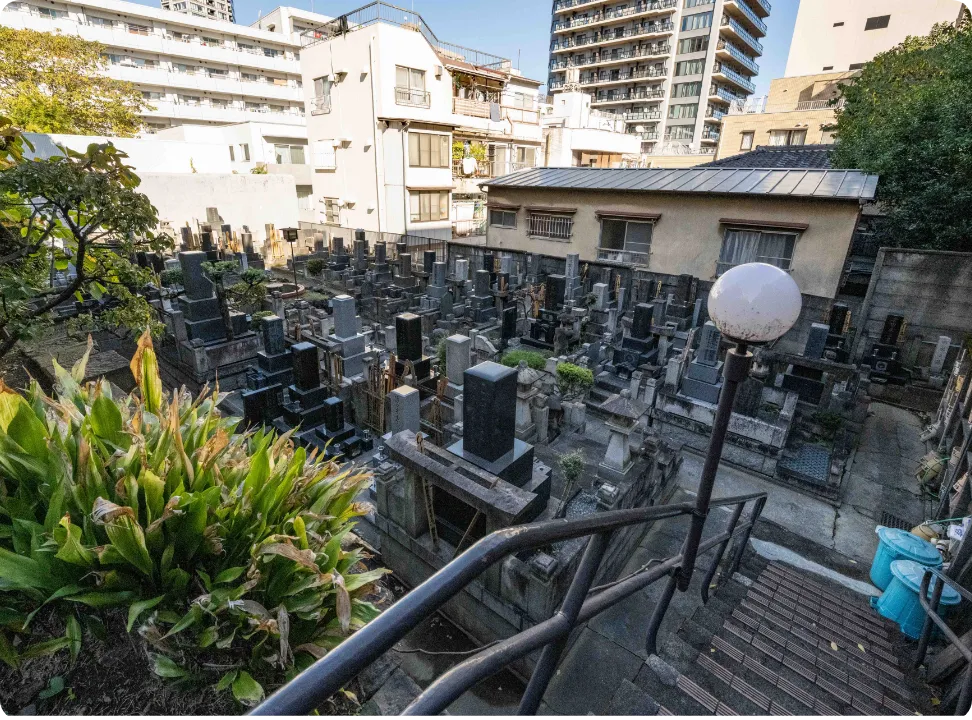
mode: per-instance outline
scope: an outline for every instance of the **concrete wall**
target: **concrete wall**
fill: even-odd
[[[867,62],[876,55],[900,43],[909,36],[927,35],[935,23],[956,21],[964,4],[956,0],[801,0],[788,57],[785,74],[789,77],[822,72],[825,68],[835,71],[847,71],[850,64]],[[888,28],[865,31],[865,23],[869,17],[890,15]]]
[[[854,323],[857,329],[854,350],[856,359],[868,352],[873,342],[879,339],[887,314],[900,314],[906,318],[903,346],[903,363],[913,367],[927,367],[939,335],[951,336],[953,346],[963,344],[972,330],[972,253],[963,253],[909,250],[884,248],[879,251],[860,317]]]
[[[655,224],[648,270],[675,275],[689,273],[702,280],[714,280],[723,237],[723,227],[718,220],[727,217],[741,220],[808,224],[796,242],[791,274],[804,294],[829,298],[836,296],[844,263],[859,213],[857,201],[708,195],[547,190],[495,186],[489,189],[489,202],[495,204],[519,206],[516,229],[488,226],[487,243],[492,248],[536,253],[563,258],[569,253],[579,253],[581,261],[596,260],[600,234],[600,221],[595,213],[659,213],[661,217]],[[572,237],[564,241],[537,238],[528,236],[530,206],[575,210]]]
[[[206,207],[217,207],[223,223],[231,224],[234,230],[241,231],[244,224],[248,226],[258,244],[266,239],[265,223],[273,223],[277,228],[298,226],[298,216],[295,185],[292,175],[259,175],[143,173],[140,191],[146,194],[157,208],[160,221],[168,221],[174,229],[194,220],[206,222]]]
[[[824,129],[835,122],[835,112],[828,108],[814,110],[752,113],[727,115],[723,118],[717,158],[722,159],[746,152],[759,146],[770,145],[770,132],[776,130],[806,129],[806,144],[832,144],[832,132]],[[742,149],[742,135],[747,132],[754,132],[754,137],[750,148]]]

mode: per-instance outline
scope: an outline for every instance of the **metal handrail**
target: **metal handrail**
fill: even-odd
[[[438,714],[475,683],[536,650],[544,648],[520,705],[520,714],[534,714],[571,632],[582,623],[663,577],[669,576],[668,586],[654,609],[646,640],[649,653],[655,652],[655,638],[676,587],[686,590],[698,556],[716,546],[720,547],[705,575],[701,595],[707,601],[709,586],[730,540],[740,538],[724,577],[730,577],[738,567],[744,547],[767,499],[765,491],[711,501],[702,513],[694,502],[610,511],[572,520],[558,519],[505,528],[489,534],[272,695],[252,712],[257,715],[303,715],[334,694],[494,563],[510,555],[569,539],[592,536],[559,611],[551,618],[487,648],[445,673],[406,709],[405,714]],[[591,586],[612,533],[628,526],[691,514],[694,520],[679,554],[591,593]],[[701,528],[711,507],[735,507],[726,530],[701,543]],[[746,523],[738,526],[743,507],[754,501]]]
[[[942,593],[946,583],[967,600],[972,601],[972,593],[937,568],[926,567],[919,589],[919,603],[926,616],[924,622],[914,665],[916,670],[925,659],[934,623],[946,638],[957,650],[967,663],[961,691],[957,702],[955,716],[966,716],[972,706],[972,651],[948,626],[938,612]],[[928,598],[929,585],[933,574],[937,579],[930,602]]]

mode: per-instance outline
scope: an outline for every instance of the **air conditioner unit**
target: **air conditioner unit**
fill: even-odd
[[[435,75],[436,79],[441,79],[444,70],[443,66],[439,65],[435,65]]]

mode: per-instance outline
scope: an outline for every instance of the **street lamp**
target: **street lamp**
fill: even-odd
[[[708,314],[723,335],[737,344],[727,352],[724,368],[724,382],[713,423],[713,427],[701,475],[692,522],[678,579],[679,590],[686,590],[690,581],[704,524],[707,514],[738,385],[747,378],[753,357],[747,346],[768,343],[784,335],[798,319],[802,304],[801,292],[790,275],[778,267],[764,263],[749,263],[734,267],[723,274],[709,291]]]
[[[724,365],[724,381],[714,418],[712,431],[701,475],[690,527],[683,546],[681,565],[670,578],[656,606],[649,626],[646,647],[649,654],[654,654],[658,629],[676,588],[683,592],[689,588],[707,515],[738,385],[747,378],[753,357],[747,346],[769,343],[784,335],[798,319],[802,304],[801,292],[790,275],[778,267],[763,263],[750,263],[734,267],[723,274],[710,289],[707,312],[722,334],[736,344],[728,351]]]
[[[294,246],[298,239],[299,233],[297,228],[282,228],[281,232],[286,242],[290,244],[292,256],[292,265],[294,280],[294,297],[297,297],[298,285]]]

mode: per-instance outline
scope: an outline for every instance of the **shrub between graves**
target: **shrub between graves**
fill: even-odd
[[[306,265],[307,271],[310,275],[316,277],[321,275],[325,267],[324,259],[319,258],[315,258],[308,260]]]
[[[512,350],[507,352],[502,356],[501,363],[506,366],[511,367],[518,367],[521,360],[525,360],[530,368],[537,370],[544,370],[546,363],[546,356],[540,352],[525,350]]]
[[[0,384],[0,660],[16,667],[21,660],[67,649],[76,657],[82,643],[82,627],[104,608],[127,608],[128,631],[135,627],[147,644],[154,671],[164,677],[216,683],[219,690],[230,689],[240,702],[253,705],[265,694],[260,683],[280,683],[342,641],[348,634],[377,615],[376,607],[364,600],[385,570],[362,572],[363,551],[345,548],[354,518],[367,510],[353,499],[370,482],[367,474],[342,471],[294,446],[289,436],[262,432],[232,435],[237,420],[217,413],[218,393],[201,393],[194,401],[183,391],[164,395],[149,334],[144,334],[131,365],[140,391],[116,401],[105,379],[81,386],[87,355],[69,372],[56,365],[58,396],[48,398],[35,382],[24,397]],[[38,643],[31,635],[31,622],[40,609],[57,611],[65,620],[66,635]]]
[[[593,385],[594,380],[592,371],[571,363],[561,362],[557,367],[558,388],[562,397],[566,399],[573,399],[586,393]]]

